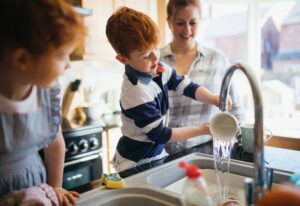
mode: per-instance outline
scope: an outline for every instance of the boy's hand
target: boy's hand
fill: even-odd
[[[54,189],[57,196],[58,197],[59,205],[64,206],[75,205],[77,200],[80,196],[79,193],[78,193],[74,191],[68,191],[64,189],[61,187],[55,187]]]
[[[213,95],[213,99],[212,104],[218,107],[219,107],[219,95]]]
[[[212,104],[218,107],[219,107],[220,101],[219,95],[214,95],[213,98],[213,102]],[[228,95],[227,102],[227,107],[228,111],[230,111],[232,107],[232,103],[233,105],[231,97]]]
[[[209,123],[206,123],[200,126],[200,128],[201,126],[203,131],[202,135],[207,135],[205,134],[210,135],[211,135],[209,127]]]
[[[233,103],[231,98],[228,94],[227,104],[227,108],[229,112],[232,108],[232,105]]]

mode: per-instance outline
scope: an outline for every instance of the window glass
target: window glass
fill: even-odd
[[[202,23],[199,30],[199,41],[204,45],[218,49],[225,53],[231,64],[232,64],[238,61],[242,61],[251,65],[248,61],[248,55],[249,15],[249,5],[246,3],[216,3],[204,2],[202,5]],[[252,95],[248,81],[242,72],[235,72],[234,76],[239,82],[239,86],[242,96],[246,114],[246,121],[253,121],[254,113]]]
[[[231,63],[241,60],[251,66],[256,74],[261,85],[264,107],[264,112],[265,124],[275,130],[275,133],[284,136],[293,136],[300,137],[300,127],[298,122],[300,121],[300,17],[300,0],[278,0],[274,1],[266,0],[241,1],[225,0],[202,0],[202,20],[200,26],[198,39],[200,43],[207,46],[216,48],[224,52],[229,59]],[[240,72],[236,72],[235,76],[238,76],[243,94],[244,105],[246,109],[246,121],[253,121],[254,115],[252,95],[248,81],[244,75]]]
[[[199,34],[199,38],[204,44],[208,46],[217,48],[223,51],[229,58],[231,62],[242,59],[247,61],[248,51],[247,47],[248,29],[248,4],[235,4],[213,3],[215,4],[204,3],[202,11],[202,24],[200,28]]]
[[[249,19],[259,17],[259,28],[261,33],[260,40],[261,44],[260,48],[261,68],[256,70],[257,74],[260,78],[264,102],[264,116],[268,123],[274,123],[278,120],[280,127],[291,127],[295,128],[295,122],[299,122],[300,118],[300,40],[298,37],[300,34],[300,2],[292,1],[265,1],[267,2],[260,1],[254,13],[249,12],[250,5],[246,3],[233,3],[229,2],[221,3],[208,3],[203,4],[202,16],[203,22],[200,31],[199,39],[206,45],[220,49],[227,55],[232,63],[238,60],[244,61],[253,66],[253,62],[249,62],[249,53],[248,44],[252,44],[252,41],[248,41],[248,38],[253,39],[253,45],[258,38],[249,31]],[[244,84],[245,80],[240,73],[241,85],[244,92],[245,105],[248,119],[253,118],[253,102],[249,86]]]
[[[300,3],[295,1],[280,1],[271,3],[269,2],[260,4],[259,8],[261,15],[260,19],[261,23],[261,56],[262,78],[262,89],[264,100],[265,117],[266,117],[268,123],[282,132],[284,130],[295,131],[294,134],[299,133],[300,127],[296,122],[299,122],[300,118],[300,41],[299,37],[300,33]]]

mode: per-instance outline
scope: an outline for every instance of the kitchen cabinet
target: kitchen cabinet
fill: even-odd
[[[82,0],[82,7],[94,10],[93,11],[93,15],[84,18],[84,21],[87,27],[88,31],[88,35],[85,44],[83,59],[87,59],[115,60],[115,54],[107,39],[105,32],[106,24],[107,21],[114,9],[113,1],[101,0]]]
[[[84,21],[88,30],[87,38],[84,44],[78,47],[72,57],[73,60],[77,59],[92,60],[102,60],[115,61],[115,53],[108,41],[105,32],[106,24],[108,19],[115,10],[121,6],[126,6],[143,12],[150,16],[156,22],[158,22],[157,11],[157,1],[149,0],[72,0],[72,3],[77,6],[92,10],[92,15],[84,17]]]
[[[106,37],[105,31],[106,23],[109,17],[114,9],[114,5],[113,1],[99,0],[70,0],[73,5],[82,7],[86,9],[92,9],[92,15],[84,17],[84,22],[87,28],[87,36],[85,42],[77,47],[75,51],[71,56],[71,60],[77,60],[81,59],[86,60],[113,60],[115,55],[115,54]]]
[[[118,7],[125,6],[135,9],[148,15],[156,22],[157,22],[157,1],[151,0],[114,0],[114,9],[115,11]]]

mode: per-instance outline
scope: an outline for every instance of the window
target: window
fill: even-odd
[[[202,17],[203,23],[200,28],[199,41],[206,45],[220,49],[227,55],[232,63],[238,60],[242,60],[251,66],[256,73],[261,83],[264,105],[264,111],[265,123],[280,133],[286,131],[292,131],[293,135],[300,137],[300,126],[296,125],[300,118],[300,37],[300,1],[292,0],[254,0],[250,1],[220,0],[203,0]],[[254,117],[252,95],[248,84],[240,83],[246,88],[242,88],[244,92],[245,107],[247,108],[247,116],[249,120]],[[239,78],[243,82],[248,81],[243,79]]]
[[[235,4],[217,3],[212,4],[204,4],[202,11],[203,11],[202,16],[203,22],[201,26],[200,25],[199,36],[200,42],[208,46],[213,47],[220,49],[230,58],[231,62],[242,59],[247,60],[248,53],[247,49],[248,21],[248,8],[247,4]]]

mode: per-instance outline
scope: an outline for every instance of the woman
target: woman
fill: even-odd
[[[213,92],[219,93],[223,77],[229,65],[228,60],[224,54],[217,50],[205,47],[196,40],[200,20],[201,8],[200,0],[169,0],[167,7],[167,21],[172,34],[172,41],[167,45],[161,49],[161,54],[160,61],[164,62],[175,68],[178,74],[186,75],[194,82],[204,86]],[[179,98],[177,94],[173,91],[169,92],[170,112],[170,118],[169,127],[182,127],[194,125],[198,125],[209,122],[211,117],[218,112],[218,108],[186,98]],[[166,151],[172,154],[208,141],[212,138],[210,136],[202,137],[198,137],[182,142],[174,142],[166,145]],[[244,120],[241,100],[235,80],[233,78],[231,86],[230,93],[233,103],[231,113],[235,115],[240,122]]]

